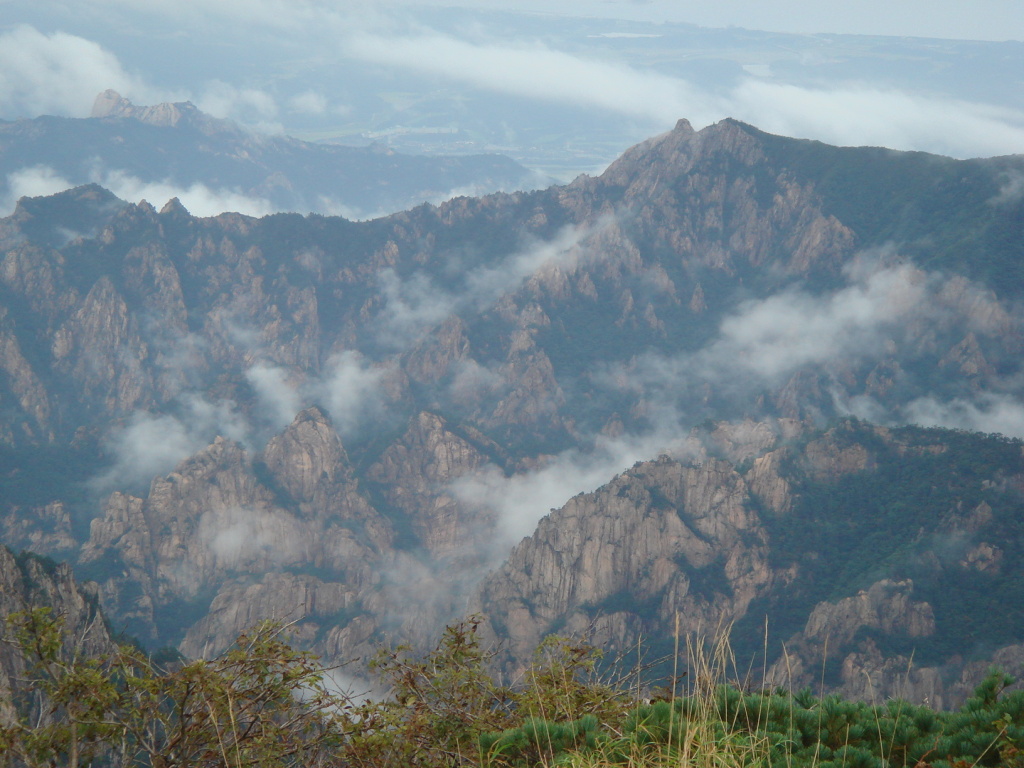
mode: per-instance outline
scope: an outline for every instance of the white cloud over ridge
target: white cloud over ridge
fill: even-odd
[[[89,116],[96,95],[107,88],[112,88],[131,98],[147,101],[160,98],[158,94],[125,69],[114,55],[96,43],[81,37],[61,32],[45,35],[29,25],[21,25],[0,35],[0,117],[9,119],[47,114],[81,117]]]
[[[381,270],[377,282],[385,303],[376,329],[379,340],[396,348],[405,348],[450,315],[466,309],[480,311],[493,305],[505,293],[516,289],[539,271],[558,268],[575,260],[587,257],[588,250],[582,245],[588,237],[608,224],[603,220],[593,227],[565,227],[553,240],[528,243],[520,250],[494,264],[469,268],[463,275],[461,283],[455,290],[439,287],[435,280],[420,271],[403,279],[392,269]]]
[[[924,426],[942,427],[987,433],[997,433],[1012,437],[1024,439],[1024,398],[1007,393],[981,393],[974,399],[956,398],[946,402],[930,396],[916,399],[903,408],[901,415],[906,421]]]
[[[121,199],[137,203],[144,199],[159,207],[172,198],[177,197],[185,208],[194,216],[203,217],[215,216],[226,211],[241,213],[250,216],[259,217],[275,212],[277,208],[265,199],[249,196],[237,190],[212,188],[198,181],[184,187],[169,181],[146,182],[121,170],[111,170],[95,176],[93,181],[108,189]]]
[[[100,184],[122,200],[137,203],[145,199],[158,208],[172,198],[177,197],[184,207],[197,217],[215,216],[227,211],[258,217],[275,212],[277,208],[264,199],[247,195],[237,190],[212,188],[198,181],[185,187],[170,181],[144,181],[123,170],[97,168],[90,175],[89,182]],[[21,197],[48,196],[76,186],[49,166],[39,165],[17,170],[6,176],[6,192],[0,198],[3,209],[0,213],[7,216]]]
[[[747,303],[722,322],[718,341],[698,355],[707,378],[728,377],[737,370],[750,372],[760,381],[775,384],[800,368],[840,359],[853,360],[861,356],[882,356],[891,333],[910,316],[927,310],[930,293],[927,276],[909,264],[877,269],[847,269],[852,285],[826,296],[816,296],[800,291],[784,291],[764,299]]]

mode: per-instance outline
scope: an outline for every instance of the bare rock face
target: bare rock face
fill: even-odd
[[[383,452],[379,460],[369,469],[368,478],[383,487],[386,501],[407,516],[414,535],[434,560],[444,561],[460,554],[472,555],[480,551],[480,537],[487,535],[486,521],[478,518],[476,510],[465,510],[450,491],[452,481],[479,468],[489,460],[483,450],[492,446],[481,433],[463,431],[462,437],[450,430],[442,417],[424,411],[414,418],[405,434]]]
[[[170,603],[193,604],[198,611],[210,601],[210,586],[226,583],[236,574],[266,574],[299,567],[327,570],[352,591],[372,580],[372,564],[391,539],[391,529],[360,493],[337,435],[321,411],[312,408],[299,414],[292,426],[268,444],[264,460],[270,486],[259,479],[253,457],[239,445],[221,438],[182,464],[171,475],[155,479],[145,500],[117,492],[108,499],[103,516],[92,522],[90,540],[83,549],[80,563],[108,574],[100,583],[105,600],[117,617],[134,621],[152,637],[157,633],[153,612]],[[238,633],[235,623],[212,630],[208,622],[198,632],[205,637],[212,632],[219,642]],[[275,603],[262,597],[268,609]],[[259,614],[258,606],[245,609]]]
[[[78,309],[54,335],[53,354],[58,371],[75,380],[86,398],[98,400],[109,413],[126,412],[146,405],[153,382],[143,363],[148,356],[148,350],[127,304],[110,280],[103,278],[94,285]]]
[[[69,656],[76,653],[91,657],[112,652],[115,648],[99,609],[98,597],[93,587],[79,584],[75,579],[69,566],[29,555],[16,558],[9,549],[0,545],[0,620],[13,613],[49,606],[52,615],[64,621],[66,637],[75,639],[66,649]],[[26,660],[17,649],[5,621],[0,626],[0,727],[15,724],[12,697],[25,680]]]
[[[165,103],[149,106],[137,106],[116,91],[107,89],[96,96],[91,112],[91,118],[126,118],[135,119],[153,126],[174,127],[184,120],[198,120],[213,121],[213,119],[201,113],[191,102]],[[215,121],[229,125],[227,121]]]
[[[359,653],[381,634],[421,638],[457,615],[494,546],[492,513],[462,504],[452,485],[479,471],[527,472],[591,446],[600,431],[612,442],[676,428],[678,419],[707,413],[712,429],[680,424],[678,439],[701,444],[672,458],[645,462],[550,514],[473,599],[496,638],[508,640],[508,666],[522,665],[546,631],[592,629],[595,641],[621,648],[647,637],[730,621],[784,604],[791,615],[784,634],[813,650],[823,637],[838,638],[830,660],[852,692],[893,685],[901,653],[891,653],[884,638],[928,639],[941,604],[909,591],[904,564],[919,591],[929,578],[985,579],[998,588],[1020,558],[1007,501],[1024,483],[995,440],[984,447],[1002,462],[992,477],[963,479],[963,494],[945,471],[912,499],[877,499],[858,477],[915,478],[888,471],[927,457],[965,450],[953,440],[899,444],[895,429],[847,427],[814,431],[866,397],[893,412],[922,398],[996,392],[1017,378],[1023,335],[1013,301],[955,273],[976,266],[971,243],[1010,242],[1020,217],[980,200],[958,220],[977,220],[980,234],[958,239],[957,254],[930,253],[900,221],[944,225],[950,202],[887,180],[872,191],[914,199],[913,210],[839,206],[833,183],[844,163],[921,160],[781,139],[728,119],[697,133],[686,123],[629,151],[602,175],[543,192],[459,199],[367,222],[299,215],[191,217],[179,203],[126,205],[96,186],[24,201],[0,225],[0,444],[109,449],[118,430],[141,416],[184,418],[190,404],[221,405],[263,435],[267,404],[295,420],[261,449],[214,436],[232,425],[181,424],[209,445],[153,480],[147,492],[120,487],[95,509],[71,507],[80,489],[69,482],[43,502],[10,500],[0,517],[0,534],[38,548],[81,550],[77,565],[96,579],[114,621],[154,642],[181,642],[191,653],[215,653],[248,621],[294,615],[298,634],[329,654]],[[774,297],[792,297],[829,315],[841,304],[880,305],[864,267],[915,310],[876,327],[852,355],[820,353],[771,377],[705,373],[736,317]],[[827,577],[858,541],[842,535],[853,529],[879,550],[903,535],[913,556],[857,578],[864,594],[849,594]],[[109,91],[97,102],[95,127],[138,130],[137,120],[169,127],[194,118],[190,104],[141,108]],[[901,254],[880,255],[877,270],[853,255],[906,233],[944,272],[900,265]],[[983,187],[1018,161],[967,164],[931,157],[939,189],[966,173]],[[341,355],[359,361],[359,387],[330,378]],[[909,529],[884,527],[938,497],[943,501]],[[862,502],[824,520],[839,493],[853,486]],[[320,399],[345,413],[344,446]],[[284,399],[260,389],[265,374],[289,386]],[[919,692],[940,695],[930,674],[920,669]],[[3,475],[14,486],[32,458]],[[86,542],[72,521],[93,518]],[[876,232],[864,223],[890,217]]]
[[[323,411],[315,406],[298,413],[293,422],[283,433],[270,439],[262,453],[262,462],[272,476],[275,488],[285,493],[293,503],[297,503],[301,516],[313,520],[332,520],[356,526],[375,548],[386,549],[392,544],[393,534],[391,527],[372,507],[362,490],[339,436]]]
[[[271,619],[287,624],[296,642],[317,648],[316,639],[325,629],[349,622],[342,617],[360,613],[358,591],[354,586],[336,582],[325,582],[315,577],[280,572],[253,579],[235,579],[221,587],[203,618],[191,627],[178,648],[188,657],[207,657],[229,646],[240,633],[263,620]],[[353,647],[333,648],[332,658],[352,658]]]
[[[891,698],[898,698],[940,709],[960,706],[995,665],[1012,676],[1024,670],[1024,652],[1019,644],[998,649],[986,661],[965,663],[962,657],[953,657],[940,666],[922,664],[907,653],[883,652],[879,645],[882,640],[924,638],[935,634],[935,618],[931,604],[913,599],[914,582],[882,580],[854,596],[834,602],[823,602],[814,608],[803,631],[789,640],[784,653],[768,671],[767,683],[794,689],[820,685],[826,669],[837,669],[837,677],[827,681],[829,689],[847,698],[878,702]]]
[[[786,643],[786,653],[767,674],[770,683],[798,689],[813,684],[823,665],[835,657],[842,659],[841,689],[846,695],[861,699],[868,690],[884,696],[894,690],[892,685],[902,672],[904,676],[913,667],[908,658],[884,658],[871,639],[861,642],[859,650],[850,651],[851,645],[858,636],[864,637],[865,630],[882,635],[915,638],[931,636],[935,630],[935,620],[932,608],[928,603],[912,601],[913,581],[882,580],[852,597],[845,598],[835,603],[823,602],[818,604],[810,614],[803,632]],[[934,697],[937,691],[933,687],[928,694]]]
[[[564,507],[541,521],[535,534],[516,547],[506,564],[485,581],[473,602],[486,616],[494,632],[507,639],[511,665],[522,665],[545,634],[560,625],[571,632],[593,624],[597,639],[612,647],[628,647],[637,625],[620,612],[646,604],[656,608],[657,619],[643,625],[647,633],[670,632],[672,617],[678,615],[685,631],[711,626],[741,615],[748,604],[773,582],[776,576],[767,563],[767,538],[755,515],[747,508],[748,492],[744,480],[725,462],[714,460],[690,467],[668,458],[640,464],[595,493],[577,496]],[[698,591],[691,587],[698,580],[705,588]]]
[[[16,437],[48,441],[54,439],[51,423],[51,406],[46,388],[23,354],[20,343],[7,317],[7,310],[0,306],[0,379],[12,400],[24,415],[20,428],[21,434]],[[0,434],[0,443],[13,443],[16,434]],[[12,425],[4,428],[10,429]]]
[[[758,200],[758,188],[750,178],[725,179],[702,170],[721,158],[740,167],[756,168],[766,160],[762,143],[740,123],[728,119],[697,133],[683,120],[674,130],[633,147],[607,169],[601,181],[625,187],[624,198],[633,205],[640,220],[658,227],[658,243],[711,268],[733,273],[741,264],[762,264],[769,258],[768,242],[784,231],[786,253],[790,254],[786,268],[797,273],[819,268],[835,269],[854,244],[854,233],[834,217],[823,214],[813,188],[782,177],[775,179],[776,190],[768,206]]]
[[[29,507],[11,506],[6,517],[0,517],[0,537],[11,546],[48,556],[67,555],[76,551],[78,547],[78,543],[74,535],[70,511],[63,502],[57,501],[44,505]]]

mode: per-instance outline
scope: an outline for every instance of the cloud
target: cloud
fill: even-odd
[[[449,316],[464,310],[482,311],[493,305],[501,296],[520,287],[535,275],[565,267],[582,259],[596,257],[585,246],[585,239],[607,226],[608,222],[602,222],[593,227],[565,227],[551,241],[537,241],[491,265],[474,267],[463,270],[462,264],[451,264],[451,272],[461,274],[460,284],[447,289],[440,287],[433,278],[419,271],[403,279],[392,269],[384,269],[378,275],[378,284],[384,303],[377,331],[378,341],[399,348],[407,346]]]
[[[228,508],[205,511],[200,518],[197,534],[217,560],[217,566],[228,569],[252,567],[257,563],[283,564],[294,560],[302,551],[302,534],[293,516],[284,513],[252,508]]]
[[[908,264],[884,265],[874,256],[864,256],[846,270],[849,286],[819,295],[798,289],[783,290],[764,299],[747,301],[720,322],[716,336],[699,351],[671,356],[643,352],[627,364],[615,365],[593,371],[592,381],[612,391],[629,391],[645,401],[675,406],[686,400],[692,406],[708,393],[749,405],[759,393],[782,384],[798,371],[830,364],[849,368],[865,361],[882,359],[891,352],[891,344],[907,335],[922,318],[937,324],[944,318],[961,317],[960,305],[969,306],[975,294],[966,289],[942,298],[943,281]]]
[[[673,412],[665,411],[658,420],[659,428],[643,435],[626,435],[616,438],[599,437],[591,450],[570,449],[550,458],[538,469],[507,476],[496,466],[488,464],[476,472],[460,477],[451,484],[450,489],[454,497],[470,508],[490,510],[498,521],[493,555],[504,559],[509,547],[534,531],[539,520],[553,510],[561,507],[573,496],[596,489],[633,464],[661,455],[683,458],[693,456],[697,450]]]
[[[999,192],[989,203],[996,206],[1008,205],[1012,205],[1024,199],[1024,173],[1017,171],[1008,171],[1003,175]]]
[[[108,189],[120,198],[134,203],[146,199],[158,207],[172,198],[177,197],[185,208],[198,217],[214,216],[227,211],[258,217],[273,213],[276,209],[269,201],[256,197],[248,196],[236,190],[212,188],[199,182],[183,187],[168,181],[146,182],[120,170],[113,170],[97,175],[93,180]]]
[[[123,200],[136,203],[144,199],[159,207],[175,196],[193,215],[201,217],[214,216],[227,211],[258,217],[270,214],[278,210],[268,201],[258,197],[249,196],[237,190],[212,188],[199,182],[181,186],[169,181],[144,181],[122,170],[105,170],[96,167],[90,174],[90,181],[106,188]],[[6,180],[7,193],[1,198],[6,211],[12,211],[17,200],[24,196],[50,195],[77,186],[46,165],[37,165],[10,173]]]
[[[380,64],[409,69],[465,82],[478,87],[520,96],[601,109],[670,124],[685,114],[693,114],[699,99],[698,92],[686,81],[656,73],[637,70],[625,65],[585,58],[540,46],[482,45],[435,33],[410,37],[382,37],[372,34],[355,34],[346,41],[346,51],[355,58]]]
[[[725,98],[722,108],[729,110],[731,116],[753,124],[766,131],[794,137],[812,138],[839,145],[873,145],[906,150],[920,150],[960,157],[1024,152],[1024,114],[1017,110],[947,98],[935,98],[866,86],[848,86],[831,89],[816,89],[750,79],[745,81]]]
[[[747,303],[721,323],[719,339],[701,355],[708,378],[717,378],[721,368],[745,370],[767,383],[777,383],[799,368],[839,359],[852,360],[862,356],[881,357],[886,353],[885,345],[891,334],[907,316],[925,309],[929,286],[924,274],[909,265],[846,272],[855,282],[848,287],[822,297],[799,291],[784,291],[766,299]]]
[[[296,386],[291,383],[286,370],[260,361],[248,369],[245,376],[257,396],[259,413],[275,428],[279,429],[288,425],[302,408],[302,397]]]
[[[278,115],[278,107],[274,97],[265,91],[253,88],[240,88],[220,80],[212,80],[207,83],[205,91],[196,101],[196,106],[202,111],[216,118],[230,119],[265,133],[282,133],[283,129],[276,119]]]
[[[90,482],[91,488],[100,494],[116,489],[138,490],[147,487],[153,478],[170,472],[177,464],[208,445],[218,435],[243,443],[248,442],[250,429],[234,403],[229,401],[211,402],[199,395],[189,394],[178,399],[174,413],[156,414],[141,411],[133,414],[127,423],[112,430],[104,440],[104,448],[113,460],[110,468]]]
[[[1006,394],[983,393],[971,400],[959,398],[944,402],[932,396],[915,399],[902,410],[902,416],[906,421],[924,426],[934,426],[989,433],[999,433],[1011,437],[1024,438],[1024,403],[1021,398]]]
[[[139,79],[127,72],[115,56],[96,43],[78,36],[59,32],[47,35],[28,25],[20,25],[0,35],[0,116],[6,119],[33,117],[43,114],[80,117],[89,116],[96,95],[107,88],[112,88],[132,99],[148,99],[156,94]]]
[[[8,174],[6,178],[6,193],[2,199],[2,212],[6,215],[13,210],[18,200],[23,197],[39,197],[52,195],[75,186],[60,175],[52,168],[44,165],[37,165],[17,170]]]
[[[720,322],[716,334],[698,350],[671,356],[645,351],[627,362],[599,368],[588,374],[590,381],[616,398],[628,393],[634,418],[658,424],[657,409],[678,409],[688,425],[728,412],[757,416],[766,397],[785,400],[792,392],[806,392],[796,378],[807,372],[806,384],[820,388],[820,397],[801,400],[801,413],[846,414],[889,425],[915,422],[1017,434],[1017,403],[1024,401],[1024,373],[1015,347],[1024,323],[1020,311],[1005,307],[993,292],[962,278],[922,270],[898,259],[894,250],[885,251],[861,255],[846,269],[847,286],[821,294],[791,288],[765,298],[746,302]],[[983,371],[987,393],[977,393],[979,371]]]
[[[384,418],[387,398],[384,386],[386,377],[394,372],[393,366],[386,364],[374,364],[357,351],[347,350],[330,357],[321,376],[301,379],[292,371],[265,361],[258,362],[247,370],[246,377],[256,394],[260,416],[275,431],[287,426],[301,409],[316,404],[325,407],[330,414],[335,428],[343,437],[354,434],[368,424],[378,422]]]
[[[344,47],[348,54],[358,59],[464,82],[476,87],[517,96],[593,108],[649,121],[654,125],[671,126],[679,117],[687,117],[698,128],[727,117],[743,120],[767,131],[843,145],[876,145],[899,149],[928,151],[960,157],[1024,152],[1024,113],[1013,109],[941,97],[931,97],[855,84],[831,88],[813,88],[748,78],[729,91],[714,93],[684,79],[649,70],[563,52],[540,45],[520,46],[497,43],[476,43],[432,32],[411,36],[350,35]]]
[[[756,393],[780,386],[800,370],[874,363],[892,354],[893,347],[916,340],[922,329],[961,336],[969,331],[997,334],[1011,318],[995,316],[991,294],[959,278],[949,280],[906,263],[892,263],[894,252],[861,255],[846,271],[848,286],[818,295],[802,290],[790,290],[744,304],[722,321],[715,339],[698,351],[676,356],[640,355],[632,366],[615,367],[595,374],[594,382],[612,389],[632,389],[645,403],[650,431],[613,438],[600,436],[590,450],[573,449],[559,454],[536,469],[509,477],[491,464],[452,483],[451,492],[463,505],[492,511],[498,519],[498,549],[528,535],[547,510],[560,507],[574,494],[595,489],[635,462],[662,454],[693,458],[701,449],[687,435],[688,428],[701,419],[689,407],[708,390],[752,408]],[[1011,377],[1001,382],[1007,392],[943,400],[932,394],[903,405],[893,401],[886,406],[868,395],[836,395],[836,410],[888,424],[915,423],[1024,436],[1024,402],[1015,392],[1021,388]],[[492,385],[487,371],[476,366],[465,369],[468,387]]]
[[[328,362],[324,375],[307,386],[304,392],[305,399],[309,402],[323,403],[328,409],[335,427],[343,436],[353,434],[360,429],[385,417],[386,394],[382,387],[385,377],[394,370],[388,365],[374,365],[357,351],[347,350],[332,357]]]
[[[390,365],[373,364],[356,351],[345,351],[330,358],[321,377],[300,379],[294,371],[262,361],[246,370],[246,378],[258,399],[251,416],[247,417],[233,400],[211,401],[194,392],[185,392],[169,405],[169,413],[157,414],[142,411],[134,412],[125,424],[113,427],[103,440],[105,452],[111,457],[111,466],[89,484],[100,495],[116,489],[143,490],[154,477],[167,474],[181,462],[207,446],[218,436],[238,442],[251,451],[261,447],[266,438],[287,426],[301,409],[317,403],[326,407],[338,432],[346,438],[371,425],[378,425],[387,419],[385,378],[394,371]],[[183,350],[178,359],[195,351]]]
[[[292,97],[288,102],[290,109],[296,112],[313,115],[322,115],[327,111],[328,107],[327,99],[321,94],[314,91],[310,90]]]

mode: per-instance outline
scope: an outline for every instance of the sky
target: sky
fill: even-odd
[[[541,1],[478,0],[464,4],[493,9],[513,9],[543,13],[576,14],[583,16],[608,17],[657,22],[669,21],[696,24],[709,27],[733,26],[759,30],[798,33],[828,33],[924,37],[997,41],[1024,40],[1024,5],[1016,0],[977,0],[969,4],[959,0],[934,0],[925,7],[915,0],[859,0],[855,2],[816,2],[805,0],[720,0],[712,3],[702,0],[562,0],[556,5]]]

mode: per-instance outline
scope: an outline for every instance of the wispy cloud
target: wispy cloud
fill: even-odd
[[[347,40],[346,49],[353,57],[380,64],[439,75],[495,91],[544,100],[598,108],[670,124],[680,116],[694,113],[700,102],[700,94],[686,81],[655,73],[636,70],[628,66],[586,58],[536,45],[528,46],[484,45],[434,33],[410,37],[382,37],[372,34],[354,35]]]
[[[275,211],[275,207],[267,200],[246,195],[236,190],[209,187],[205,184],[197,182],[184,187],[168,181],[154,182],[143,181],[121,170],[112,170],[97,176],[94,180],[122,199],[133,203],[146,199],[158,207],[172,198],[177,197],[185,208],[196,216],[214,216],[227,211],[235,212],[257,217],[266,215]]]
[[[903,420],[925,426],[935,426],[989,433],[998,433],[1013,437],[1024,438],[1024,400],[1019,392],[1015,395],[1008,394],[980,393],[972,399],[960,398],[944,401],[931,396],[917,399],[908,404],[902,411]]]
[[[237,568],[241,569],[268,564],[279,565],[294,561],[303,551],[303,531],[294,516],[279,511],[260,508],[245,508],[231,507],[222,509],[211,509],[203,513],[199,520],[197,536],[215,557],[220,568],[229,569]]]
[[[592,491],[638,461],[648,460],[663,454],[681,458],[693,457],[698,447],[691,442],[676,415],[668,409],[660,414],[658,428],[642,435],[625,435],[615,438],[599,436],[590,450],[571,449],[551,457],[538,469],[507,476],[498,467],[488,464],[478,471],[459,478],[451,484],[452,495],[469,508],[487,510],[498,519],[493,554],[504,558],[509,547],[532,532],[541,518],[563,505],[576,494]]]
[[[214,117],[232,120],[260,132],[273,134],[282,133],[283,129],[277,119],[279,111],[275,98],[264,90],[248,87],[238,87],[223,81],[215,79],[208,82],[203,91],[196,100],[196,106],[204,112]]]
[[[434,278],[420,271],[402,279],[393,269],[382,270],[378,276],[378,284],[384,303],[377,331],[379,340],[400,349],[412,344],[431,328],[450,315],[464,310],[481,311],[491,306],[503,295],[520,287],[532,276],[595,256],[586,249],[585,240],[607,225],[604,221],[593,227],[566,227],[551,241],[535,241],[493,264],[469,268],[463,274],[459,283],[446,289],[438,285]]]
[[[321,115],[327,112],[328,108],[328,101],[322,94],[313,90],[308,90],[294,96],[289,100],[288,105],[290,109],[296,112],[313,115]]]
[[[920,95],[862,85],[845,85],[832,88],[812,88],[749,78],[726,92],[710,92],[684,79],[614,61],[605,61],[544,47],[468,41],[430,31],[412,36],[384,37],[370,33],[349,35],[345,48],[351,56],[374,63],[448,78],[488,90],[541,100],[584,106],[647,120],[666,127],[685,116],[698,128],[726,117],[741,119],[768,131],[844,145],[877,145],[900,149],[922,150],[963,157],[1024,152],[1024,112],[986,104]]]
[[[815,89],[748,79],[724,98],[717,112],[746,121],[766,131],[794,137],[812,138],[839,145],[869,145],[908,150],[919,150],[959,157],[999,155],[1024,151],[1024,113],[1017,110],[986,104],[879,89],[866,85]]]
[[[0,36],[0,117],[10,119],[48,114],[81,117],[89,116],[96,95],[107,88],[114,88],[124,95],[147,102],[162,95],[128,72],[114,55],[95,42],[74,35],[58,32],[47,35],[30,26],[20,25]]]
[[[117,489],[139,490],[146,487],[154,477],[168,473],[180,462],[208,445],[218,435],[244,443],[250,438],[250,428],[234,403],[229,401],[212,402],[197,394],[187,394],[178,399],[173,413],[155,414],[141,411],[134,414],[127,423],[112,430],[104,440],[105,451],[112,456],[112,464],[103,474],[93,479],[90,486],[97,492],[102,493]]]
[[[897,324],[926,308],[929,286],[927,276],[908,264],[894,267],[847,269],[853,284],[834,293],[818,296],[799,290],[788,290],[762,300],[747,303],[721,323],[718,340],[700,355],[708,378],[717,378],[723,370],[745,370],[763,382],[774,383],[803,367],[841,359],[851,361],[863,355],[880,357],[886,354],[886,344]]]
[[[23,197],[38,197],[52,195],[70,188],[74,185],[66,179],[58,174],[54,169],[44,165],[37,165],[20,169],[8,174],[6,178],[6,193],[2,198],[2,209],[0,213],[6,215],[12,212],[18,200]]]

